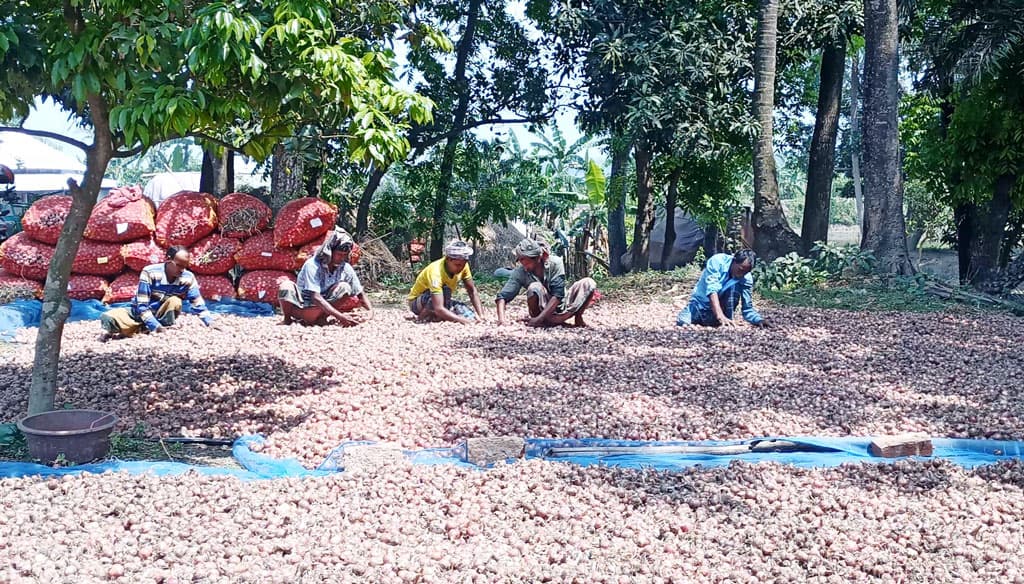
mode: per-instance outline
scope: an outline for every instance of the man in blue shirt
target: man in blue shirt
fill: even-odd
[[[190,262],[190,253],[184,246],[173,246],[167,250],[167,261],[146,266],[140,274],[139,286],[130,308],[113,308],[104,313],[99,320],[104,331],[99,340],[104,341],[117,337],[130,337],[145,328],[149,332],[163,332],[174,323],[183,308],[183,300],[188,301],[190,311],[198,316],[207,327],[213,325],[213,319],[205,304],[194,274],[187,269]]]
[[[753,326],[766,327],[767,323],[753,307],[752,296],[753,279],[750,274],[756,262],[756,254],[750,250],[742,250],[733,255],[723,253],[714,255],[707,261],[706,266],[692,293],[688,306],[683,308],[677,316],[677,325],[725,326],[730,327],[736,326],[732,319],[736,305],[741,304],[743,318]]]

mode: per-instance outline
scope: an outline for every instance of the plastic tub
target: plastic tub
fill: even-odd
[[[26,417],[16,423],[19,429],[25,436],[30,455],[45,464],[51,464],[63,455],[63,459],[70,463],[83,463],[106,457],[110,449],[110,435],[114,425],[120,420],[112,413],[95,410],[69,409],[50,411]]]

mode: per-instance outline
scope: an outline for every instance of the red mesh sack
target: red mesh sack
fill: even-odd
[[[83,239],[80,245],[72,266],[72,273],[102,276],[116,276],[124,270],[125,264],[121,251],[122,245],[114,243],[98,242]]]
[[[175,245],[190,246],[214,232],[217,227],[217,200],[211,195],[205,193],[182,191],[164,200],[159,207],[156,217],[156,241],[162,247],[166,248]]]
[[[239,281],[237,298],[257,302],[276,303],[278,290],[281,281],[285,280],[296,281],[296,276],[288,272],[272,270],[259,270],[244,274]]]
[[[245,193],[232,193],[223,197],[218,204],[218,219],[220,223],[221,235],[225,237],[243,239],[261,232],[269,225],[272,215],[271,209],[256,197]]]
[[[60,233],[71,207],[72,201],[71,196],[51,195],[40,198],[36,201],[26,210],[22,219],[23,232],[36,241],[56,245]]]
[[[146,266],[164,261],[166,258],[166,252],[152,239],[148,239],[126,243],[121,248],[121,254],[127,267],[132,270],[139,271],[143,270]]]
[[[236,294],[235,288],[227,277],[214,275],[209,275],[196,277],[202,295],[206,300],[218,301],[224,298],[235,298]]]
[[[103,300],[108,294],[110,290],[109,285],[105,279],[99,276],[91,275],[72,275],[69,280],[68,285],[68,298],[75,300]]]
[[[85,229],[84,236],[91,240],[110,242],[124,242],[151,236],[155,230],[155,208],[151,200],[143,196],[143,192],[140,186],[134,185],[113,190],[95,206]]]
[[[285,249],[274,246],[273,232],[266,232],[254,236],[246,240],[242,245],[240,250],[236,253],[235,258],[239,266],[248,271],[257,270],[267,270],[294,271],[300,268],[301,264],[294,249]]]
[[[54,252],[54,247],[33,239],[24,232],[20,232],[0,244],[0,255],[3,261],[0,265],[9,275],[39,281],[45,281]]]
[[[121,274],[110,283],[108,295],[103,301],[108,303],[125,302],[132,300],[137,292],[140,276],[139,272],[129,271]]]
[[[337,210],[335,206],[325,201],[316,198],[308,197],[291,201],[281,208],[275,220],[274,235],[275,244],[279,247],[290,247],[299,246],[314,240],[333,229],[337,215]]]
[[[243,246],[236,240],[216,235],[212,235],[198,242],[191,250],[191,257],[190,270],[197,274],[206,275],[218,275],[227,273],[236,265],[235,255]]]
[[[301,247],[297,255],[300,265],[307,261],[323,243],[323,238],[321,237]],[[353,265],[357,265],[361,256],[361,248],[358,244],[354,244],[349,256],[349,263]]]
[[[43,288],[40,282],[9,274],[4,270],[0,268],[0,302],[4,302],[15,299],[22,298],[42,298]]]

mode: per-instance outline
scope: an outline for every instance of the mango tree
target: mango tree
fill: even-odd
[[[191,137],[237,150],[261,160],[267,157],[275,144],[312,120],[337,127],[345,138],[351,158],[384,162],[404,156],[409,145],[401,135],[411,122],[428,122],[430,102],[394,86],[392,54],[382,47],[403,18],[403,3],[383,0],[324,0],[244,2],[197,2],[177,0],[63,0],[24,0],[2,3],[4,19],[0,26],[0,108],[5,119],[26,115],[36,95],[51,96],[92,130],[91,144],[43,132],[32,132],[16,126],[2,129],[47,136],[81,148],[87,156],[83,183],[68,182],[73,202],[47,275],[28,404],[30,414],[53,409],[63,328],[71,307],[66,292],[73,261],[110,160],[134,155],[168,139]]]

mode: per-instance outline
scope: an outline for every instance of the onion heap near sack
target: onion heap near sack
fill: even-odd
[[[36,241],[55,245],[58,241],[61,230],[71,208],[72,200],[71,196],[57,195],[51,195],[40,198],[36,201],[26,210],[22,219],[23,232]]]
[[[316,198],[308,197],[291,201],[281,208],[275,220],[274,235],[275,244],[279,247],[296,247],[310,242],[322,236],[328,231],[334,228],[337,212],[336,206]]]
[[[295,282],[296,278],[294,274],[288,272],[272,270],[259,270],[244,274],[239,281],[238,290],[238,299],[243,300],[276,304],[278,300],[278,290],[281,282],[285,280]]]
[[[217,200],[211,195],[205,193],[182,191],[164,200],[159,207],[156,217],[156,241],[162,247],[167,248],[175,245],[190,246],[214,232],[217,227]]]
[[[302,263],[298,259],[295,249],[280,248],[274,245],[274,237],[272,232],[266,232],[254,236],[244,241],[240,249],[235,256],[238,265],[247,271],[258,270],[269,270],[292,271],[298,270]]]
[[[39,282],[9,274],[4,270],[0,268],[0,303],[7,302],[16,299],[42,298],[43,288]]]
[[[89,239],[108,242],[125,242],[151,236],[155,230],[155,207],[152,201],[143,196],[141,187],[135,185],[128,187],[114,189],[95,206],[85,229],[84,236]]]
[[[139,284],[140,272],[128,271],[123,273],[113,280],[110,284],[108,296],[104,301],[108,303],[121,302],[126,302],[132,300],[137,292]]]
[[[102,300],[108,296],[110,289],[109,285],[105,279],[99,276],[93,275],[78,275],[72,274],[68,283],[68,298],[75,300]]]
[[[245,193],[232,193],[223,197],[218,204],[218,217],[222,237],[241,239],[253,236],[263,231],[269,224],[272,217],[272,210],[256,197]]]
[[[8,275],[32,280],[45,281],[49,267],[54,255],[54,247],[37,241],[30,237],[24,232],[20,232],[11,237],[0,245],[0,255],[3,259],[0,265]]]
[[[125,265],[121,245],[116,243],[97,242],[83,239],[80,244],[72,266],[72,273],[102,276],[116,276],[124,270]]]
[[[236,292],[234,287],[229,279],[224,276],[209,275],[205,276],[195,276],[200,289],[200,292],[204,299],[214,301],[219,301],[226,298],[235,298]]]
[[[166,258],[166,252],[152,239],[147,239],[126,243],[121,248],[121,253],[127,267],[132,270],[139,271],[143,270],[146,266],[164,261]]]
[[[236,265],[235,255],[242,248],[242,244],[237,240],[223,237],[219,235],[211,235],[195,244],[191,250],[190,270],[197,274],[206,275],[220,275],[228,272]]]

